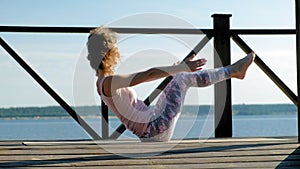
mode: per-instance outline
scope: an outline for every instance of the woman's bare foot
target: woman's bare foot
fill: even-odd
[[[231,73],[231,77],[234,78],[240,79],[244,79],[246,72],[248,68],[254,60],[255,58],[255,54],[256,53],[252,52],[251,53],[247,55],[247,56],[233,64],[227,67],[227,69],[228,67]]]

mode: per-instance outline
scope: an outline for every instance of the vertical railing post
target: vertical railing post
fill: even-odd
[[[109,137],[108,119],[108,108],[102,100],[101,103],[101,120],[102,126],[101,124],[102,128],[102,139],[108,139]]]
[[[226,137],[232,137],[232,113],[231,90],[231,80],[226,80],[215,85],[215,138]],[[214,49],[215,47],[214,56],[214,68],[230,65],[230,25],[230,20],[231,14],[213,14],[214,34],[215,32],[214,39]]]
[[[297,69],[297,88],[298,102],[297,106],[298,112],[298,141],[300,144],[300,20],[299,22],[300,16],[300,0],[295,0],[295,4],[296,22],[296,51]]]

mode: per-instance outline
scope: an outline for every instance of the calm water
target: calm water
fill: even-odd
[[[31,119],[29,120],[0,120],[0,140],[14,140],[18,139],[27,140],[46,140],[51,139],[55,140],[60,139],[66,140],[73,139],[89,139],[89,137],[79,125],[71,119],[38,119],[40,120]],[[280,116],[276,115],[260,116],[253,115],[251,116],[242,116],[234,116],[233,123],[233,133],[234,137],[246,137],[269,136],[297,136],[297,119],[296,115],[290,115]],[[180,117],[180,118],[176,127],[173,138],[179,139],[184,138],[208,138],[214,136],[213,132],[214,124],[212,118],[202,117],[195,118],[193,117]],[[99,119],[86,119],[93,128],[101,134],[101,124]],[[110,130],[111,132],[121,123],[116,119],[110,119]],[[137,138],[128,131],[127,131],[121,136],[121,139]]]

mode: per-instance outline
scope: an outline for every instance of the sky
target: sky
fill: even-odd
[[[201,0],[188,0],[184,1],[174,0],[154,0],[150,1],[130,0],[113,0],[107,1],[93,0],[89,1],[79,0],[51,0],[46,1],[36,0],[0,0],[0,23],[4,26],[72,26],[95,27],[101,25],[112,27],[134,27],[200,28],[213,29],[213,22],[211,15],[215,13],[226,14],[232,14],[230,20],[231,28],[240,29],[295,29],[295,23],[294,0],[272,0],[272,4],[268,1],[254,0],[250,1],[240,0],[228,0],[224,1],[216,0],[205,1]],[[0,36],[15,49],[30,66],[68,103],[72,105],[91,105],[100,104],[96,91],[94,82],[96,79],[93,72],[87,66],[85,45],[88,34],[69,34],[21,33],[8,33],[0,32]],[[138,35],[118,34],[118,44],[121,54],[121,62],[116,69],[116,73],[128,73],[146,69],[155,66],[170,65],[183,58],[203,37],[202,35]],[[14,60],[0,47],[0,75],[1,79],[0,86],[0,107],[21,107],[58,105]],[[295,37],[291,35],[267,35],[263,36],[251,35],[241,35],[241,37],[285,83],[296,95],[296,50]],[[258,104],[281,103],[292,103],[268,78],[257,66],[253,65],[249,70],[244,80],[232,79],[232,104]],[[186,98],[186,104],[196,104],[200,105],[213,104],[213,87],[191,89]],[[135,87],[139,98],[144,100],[160,81],[156,81],[147,84]],[[208,59],[207,69],[213,68],[213,48],[212,41],[196,57]],[[232,63],[246,55],[243,51],[231,40]]]

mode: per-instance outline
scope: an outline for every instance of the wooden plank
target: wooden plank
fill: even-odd
[[[227,138],[211,139],[197,140],[199,139],[178,140],[172,140],[168,142],[164,142],[163,144],[176,144],[180,143],[181,145],[185,144],[198,143],[230,143],[251,142],[255,143],[260,142],[268,142],[268,143],[272,142],[277,142],[281,143],[284,142],[293,143],[297,143],[296,137],[286,137],[282,138],[278,137],[274,138],[270,137],[271,138],[265,138],[261,137],[263,138]],[[30,146],[39,145],[56,145],[54,144],[63,145],[77,145],[83,145],[88,144],[86,145],[101,144],[112,144],[141,143],[139,140],[135,139],[131,140],[115,140],[97,141],[89,140],[59,141],[53,140],[55,141],[32,141],[16,142],[13,144],[18,144],[22,143],[22,144]],[[141,144],[160,144],[163,142],[145,142]],[[11,142],[1,142],[0,140],[0,145],[1,147],[1,143],[8,144]]]
[[[106,150],[118,150],[121,152],[134,152],[134,149],[145,150],[149,149],[153,151],[158,151],[166,147],[168,147],[162,143],[155,145],[138,144],[132,145],[124,144],[116,145],[118,144],[106,145],[82,146],[83,147],[77,146],[57,146],[53,147],[43,146],[32,147],[30,146],[10,147],[6,147],[0,150],[0,154],[4,153],[8,153],[12,154],[19,151],[30,152],[35,152],[39,151],[48,152],[55,152],[59,153],[61,150],[65,152],[72,152],[81,151],[82,153],[87,152],[102,152],[106,153],[105,149]],[[181,151],[190,152],[196,152],[217,151],[229,151],[229,150],[233,151],[248,150],[246,151],[255,150],[277,150],[275,149],[282,150],[296,149],[299,145],[294,143],[290,144],[280,144],[276,143],[270,144],[263,143],[265,144],[249,144],[227,145],[208,145],[210,146],[199,144],[188,146],[179,146],[175,145],[174,147],[170,147],[169,153],[177,153]]]
[[[139,158],[130,159],[131,162],[136,162],[143,161],[149,159],[156,161],[166,161],[175,160],[173,161],[180,160],[176,163],[180,163],[181,160],[187,160],[185,159],[192,160],[186,163],[194,163],[193,160],[196,160],[197,163],[202,163],[207,162],[212,163],[217,161],[220,162],[247,162],[278,161],[282,161],[284,158],[288,161],[297,161],[300,157],[300,155],[284,155],[280,154],[276,155],[252,156],[253,155],[243,156],[200,156],[197,154],[190,154],[188,155],[163,155]],[[128,160],[128,158],[122,157],[116,157],[118,156],[113,157],[97,155],[50,155],[46,156],[30,155],[24,156],[7,156],[1,157],[1,163],[11,162],[16,161],[34,161],[49,160],[53,161],[58,160],[64,161],[62,160],[71,161],[69,160],[78,161],[99,161],[99,164],[103,162],[107,162],[118,161],[119,159],[123,159],[122,161]],[[118,162],[121,163],[123,162]]]
[[[270,167],[274,168],[274,167],[279,165],[287,167],[288,166],[294,166],[299,165],[299,161],[285,161],[283,162],[279,160],[267,161],[243,161],[215,162],[217,161],[211,162],[199,162],[199,159],[193,159],[195,160],[187,159],[180,159],[180,161],[172,160],[159,160],[155,161],[150,159],[144,160],[130,160],[108,161],[86,161],[82,162],[66,160],[65,161],[61,160],[49,160],[37,161],[39,160],[31,161],[24,161],[18,162],[6,163],[6,165],[1,165],[1,167],[21,167],[25,166],[30,167],[28,166],[41,167],[51,167],[49,166],[56,167],[87,167],[96,166],[107,167],[111,166],[116,167],[124,167],[135,166],[142,167],[149,166],[156,167],[154,166],[173,167],[177,166],[185,168],[188,166],[197,166],[203,168],[223,168],[239,167],[237,168],[245,167],[249,168],[250,167]]]
[[[194,149],[200,152],[209,151],[224,151],[228,150],[235,151],[241,151],[262,150],[266,150],[270,149],[275,150],[283,150],[294,149],[298,147],[298,144],[244,144],[227,145],[221,144],[223,145],[203,145],[197,144],[199,145],[184,146],[180,145],[173,147],[172,146],[172,151],[177,150]],[[8,151],[13,150],[29,150],[42,151],[47,150],[51,151],[51,150],[55,151],[58,149],[63,149],[66,151],[71,151],[75,149],[80,149],[89,151],[92,150],[96,150],[101,151],[100,149],[106,148],[107,149],[120,149],[120,150],[124,149],[124,151],[128,150],[129,149],[135,149],[142,148],[144,149],[149,148],[153,150],[155,149],[158,150],[164,146],[148,146],[134,145],[136,146],[128,145],[124,144],[123,146],[127,146],[127,147],[108,145],[110,146],[93,145],[89,146],[85,145],[83,146],[77,145],[73,146],[69,145],[65,146],[14,146],[2,147],[0,148],[0,152]]]
[[[114,153],[116,154],[133,155],[144,155],[140,152],[148,153],[165,154],[192,154],[190,153],[197,154],[207,154],[220,156],[225,155],[241,155],[245,154],[252,155],[280,154],[289,154],[293,151],[296,155],[300,153],[297,145],[290,145],[285,147],[284,145],[277,147],[273,146],[267,147],[269,146],[263,147],[252,147],[248,148],[238,147],[229,147],[231,146],[226,147],[222,146],[222,147],[203,147],[194,148],[196,147],[186,148],[174,148],[165,152],[160,150],[162,149],[158,149],[151,147],[141,148],[137,147],[134,149],[130,148],[126,149],[119,149],[119,147],[114,147],[116,148],[111,147],[104,149],[100,147],[96,147],[93,149],[78,148],[70,149],[72,148],[67,149],[63,148],[51,149],[23,149],[25,148],[20,149],[0,150],[0,156],[9,155],[36,155],[34,154],[41,155],[50,155],[54,154],[59,155],[91,155],[95,154],[102,155]]]

